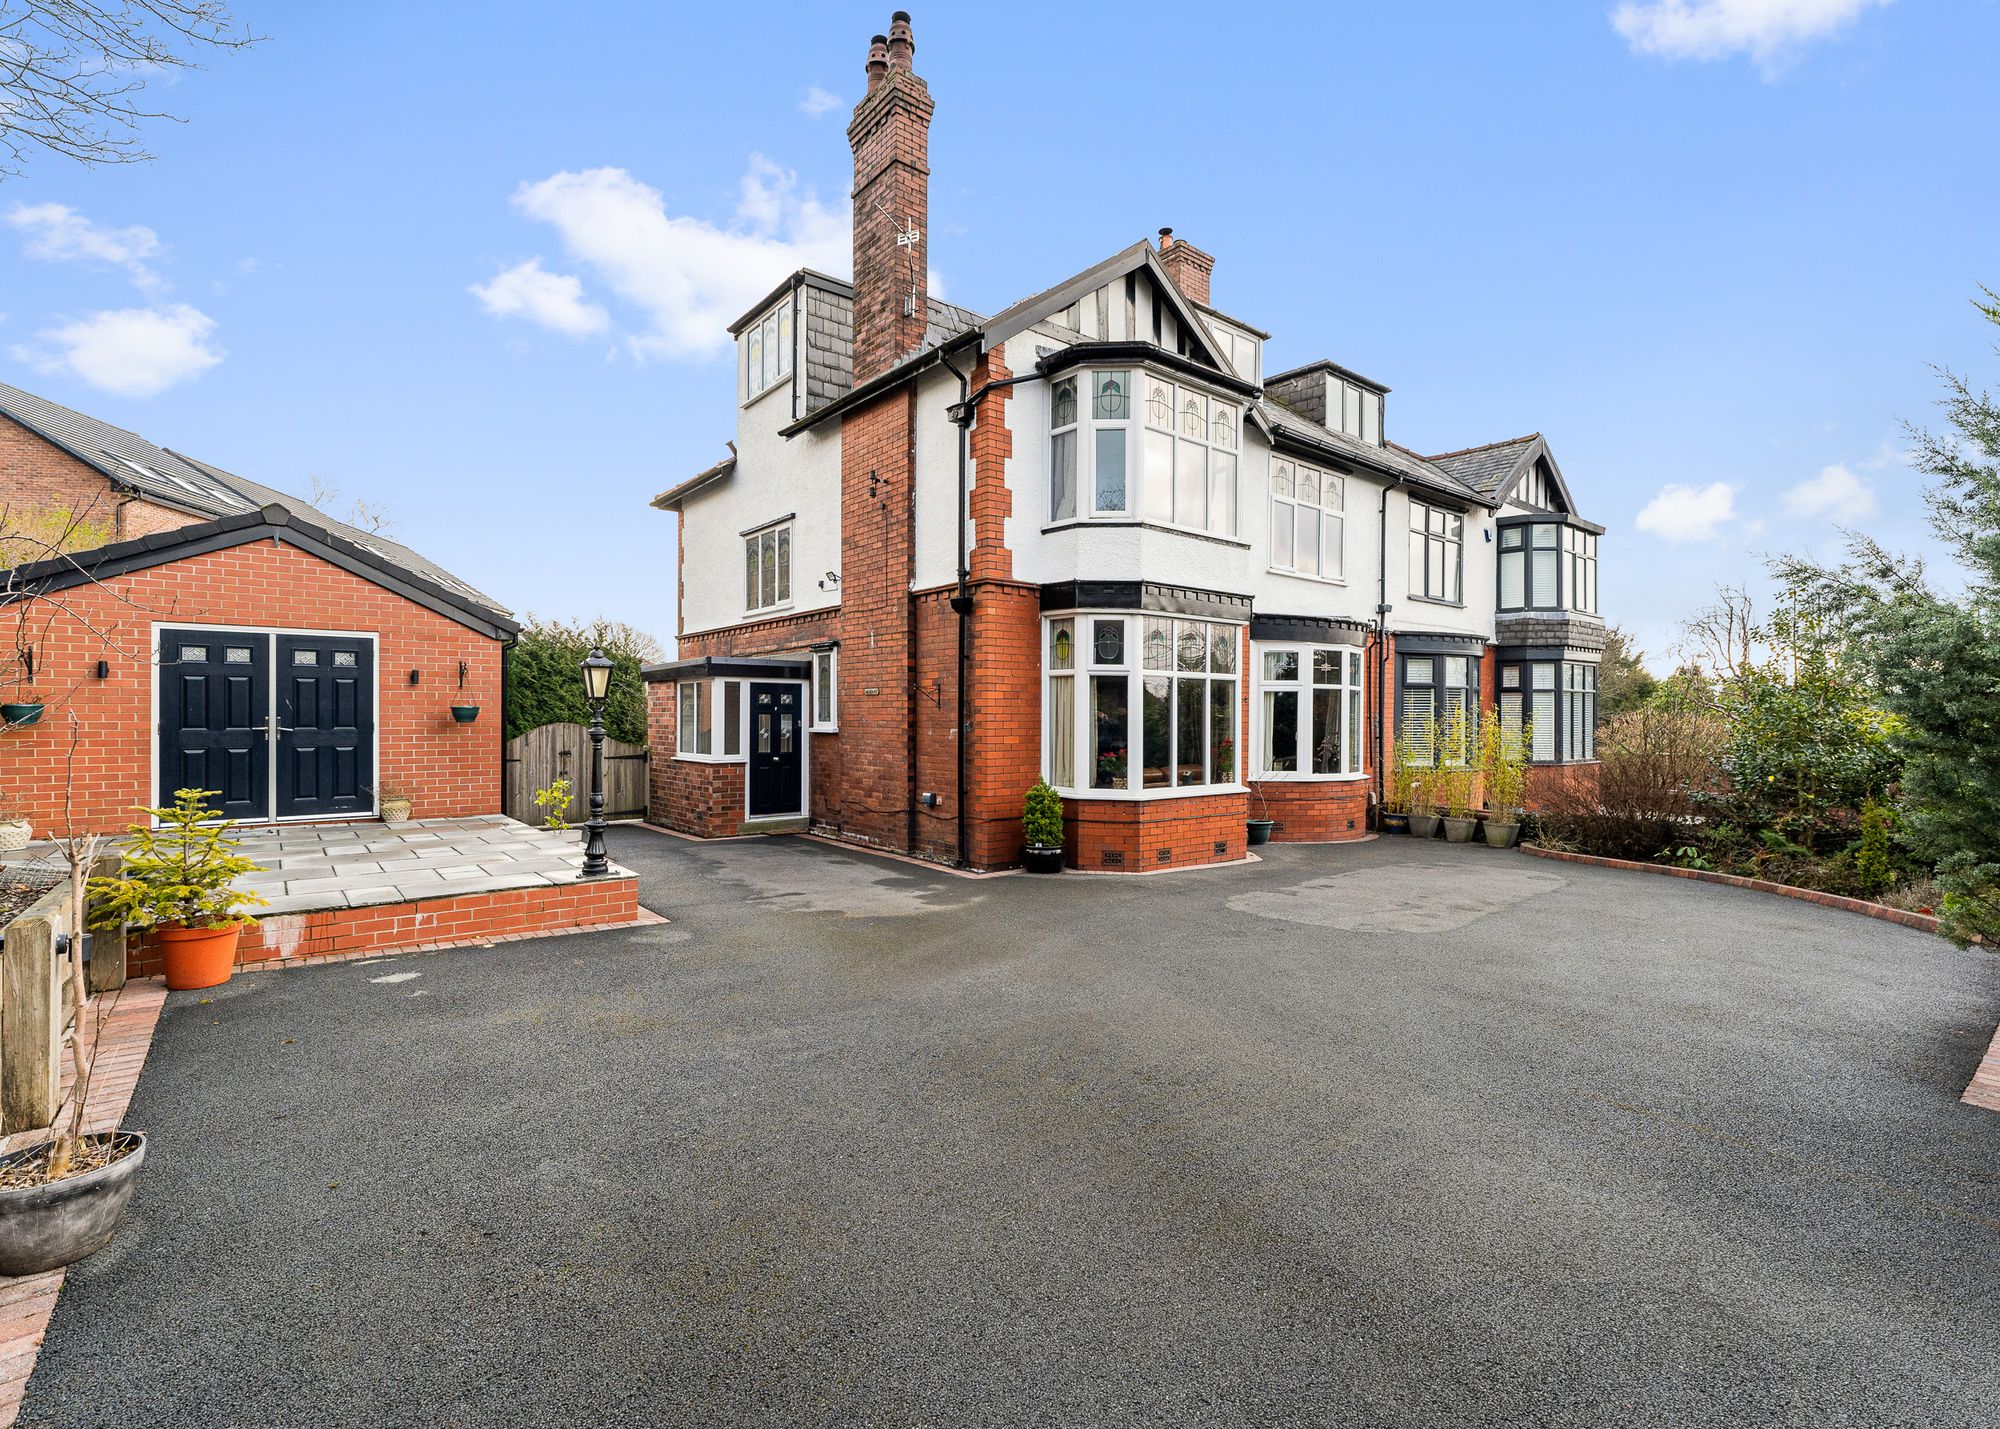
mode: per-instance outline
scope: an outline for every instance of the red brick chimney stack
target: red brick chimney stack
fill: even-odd
[[[853,196],[853,260],[855,347],[853,378],[857,386],[920,349],[926,329],[928,131],[935,107],[924,81],[913,73],[914,40],[908,12],[896,11],[887,36],[875,36],[866,62],[869,90],[857,106],[848,130],[855,168]]]
[[[1172,228],[1161,228],[1159,232],[1159,253],[1162,264],[1184,296],[1197,304],[1210,305],[1210,280],[1216,260],[1213,256],[1182,240],[1174,239]]]

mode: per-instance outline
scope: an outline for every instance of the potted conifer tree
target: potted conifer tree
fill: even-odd
[[[177,790],[174,805],[146,811],[156,823],[130,824],[123,866],[116,876],[90,880],[97,926],[128,924],[137,930],[152,930],[163,949],[166,987],[174,991],[224,984],[232,974],[243,927],[252,920],[238,910],[266,900],[234,886],[236,879],[259,868],[255,862],[236,853],[235,821],[214,818],[205,801],[215,791]]]
[[[1044,780],[1039,780],[1026,794],[1024,806],[1024,823],[1025,847],[1023,857],[1024,868],[1030,873],[1060,873],[1064,856],[1062,803],[1058,792]]]

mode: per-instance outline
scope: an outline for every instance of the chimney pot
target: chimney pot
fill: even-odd
[[[887,36],[878,34],[872,37],[870,48],[866,63],[866,74],[869,86],[872,88],[875,82],[885,75],[888,69]]]
[[[909,12],[899,10],[893,13],[888,40],[888,55],[890,68],[902,72],[911,72],[914,52],[913,34]]]

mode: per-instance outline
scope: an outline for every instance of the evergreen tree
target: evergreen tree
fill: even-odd
[[[1848,561],[1831,569],[1797,557],[1774,561],[1774,574],[1812,605],[1824,628],[1843,631],[1845,654],[1869,672],[1877,701],[1899,720],[1905,836],[1935,866],[1944,890],[1940,930],[1957,942],[2000,942],[2000,404],[1956,373],[1940,368],[1949,431],[1938,433],[1910,426],[1916,467],[1934,480],[1925,493],[1933,530],[1965,570],[1963,591],[1952,595],[1933,587],[1920,561],[1887,551],[1869,537],[1848,533]],[[1976,308],[2000,327],[2000,296],[1988,288]]]
[[[1607,723],[1619,715],[1645,704],[1660,683],[1644,665],[1644,654],[1620,628],[1612,626],[1606,629],[1606,642],[1598,670],[1598,715],[1600,723]]]
[[[622,623],[603,620],[576,624],[529,618],[507,658],[505,738],[555,722],[589,723],[589,710],[578,667],[595,647],[615,663],[605,703],[605,726],[610,738],[641,745],[647,742],[646,697],[641,668],[664,658],[657,640]]]

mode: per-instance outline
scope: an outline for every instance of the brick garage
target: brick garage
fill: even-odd
[[[362,632],[372,636],[377,691],[373,703],[374,745],[363,817],[373,816],[376,791],[384,784],[407,792],[416,818],[500,811],[502,650],[512,623],[465,607],[461,598],[392,569],[321,527],[276,507],[110,546],[16,573],[17,586],[0,608],[11,642],[33,650],[36,688],[50,709],[40,723],[0,734],[7,798],[43,833],[63,831],[66,783],[75,829],[111,831],[130,823],[134,807],[158,802],[172,791],[154,787],[158,701],[157,631],[168,628]],[[453,720],[452,704],[480,705],[482,715],[470,725]]]

